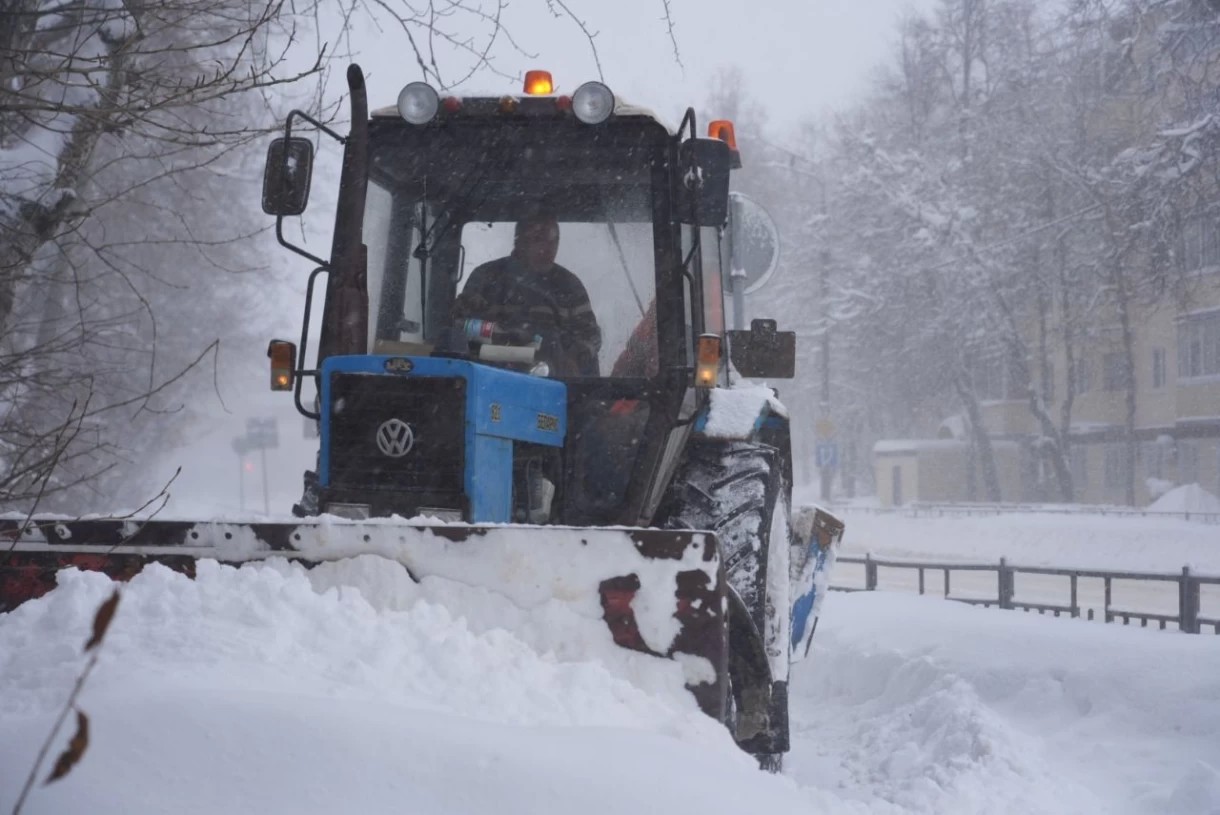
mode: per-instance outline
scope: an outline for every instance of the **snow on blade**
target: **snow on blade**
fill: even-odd
[[[539,812],[638,813],[663,804],[666,811],[738,812],[755,799],[780,812],[798,812],[805,802],[790,784],[764,775],[735,747],[724,728],[698,711],[677,663],[621,649],[609,642],[604,623],[583,618],[559,601],[524,609],[493,593],[432,577],[417,584],[395,563],[368,556],[306,570],[285,560],[270,560],[235,568],[202,561],[195,581],[153,564],[129,583],[100,662],[80,702],[93,721],[93,743],[81,764],[64,781],[35,791],[26,807],[28,813],[290,812]],[[22,777],[81,666],[80,648],[95,606],[114,586],[100,574],[65,570],[59,589],[0,618],[0,809],[10,808]]]

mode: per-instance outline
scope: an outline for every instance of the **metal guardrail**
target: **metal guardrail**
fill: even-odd
[[[873,591],[878,589],[878,568],[913,570],[917,572],[919,594],[925,594],[927,571],[943,573],[943,598],[988,607],[1052,613],[1057,617],[1065,613],[1074,618],[1080,617],[1082,609],[1079,603],[1079,582],[1081,578],[1102,580],[1104,588],[1103,620],[1107,623],[1121,621],[1125,626],[1135,620],[1145,628],[1151,620],[1164,630],[1168,624],[1177,624],[1179,630],[1186,633],[1202,633],[1203,627],[1210,626],[1214,634],[1220,635],[1220,617],[1204,616],[1201,612],[1201,585],[1220,585],[1220,576],[1194,574],[1185,565],[1179,573],[1156,573],[1022,566],[1010,565],[1004,557],[997,563],[958,563],[879,559],[866,557],[838,556],[837,562],[864,565],[865,586],[830,585],[832,591]],[[1112,599],[1113,580],[1177,583],[1178,589],[1178,611],[1177,615],[1113,608]],[[1015,578],[1016,574],[1032,574],[1069,577],[1070,596],[1068,604],[1029,602],[1015,597]],[[997,592],[995,599],[952,596],[951,591],[951,576],[952,572],[995,572]],[[1094,620],[1093,609],[1085,609],[1087,619]]]
[[[830,506],[832,510],[842,513],[855,513],[879,515],[901,515],[907,517],[979,517],[1006,514],[1046,514],[1186,520],[1199,523],[1220,525],[1220,512],[1164,511],[1102,505],[1070,505],[992,504],[929,504],[922,503],[893,507],[859,506],[850,505]]]

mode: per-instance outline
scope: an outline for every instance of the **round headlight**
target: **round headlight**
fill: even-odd
[[[436,90],[424,82],[417,82],[408,83],[399,94],[397,102],[397,109],[404,120],[412,124],[421,125],[430,121],[436,116],[439,106],[439,96]]]
[[[581,121],[587,124],[598,124],[608,119],[614,110],[614,95],[607,86],[599,82],[592,81],[583,84],[572,94],[572,109],[576,117]]]

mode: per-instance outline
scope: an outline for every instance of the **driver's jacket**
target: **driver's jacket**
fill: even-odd
[[[512,255],[478,265],[455,301],[453,311],[455,319],[478,318],[524,330],[542,337],[541,358],[549,364],[554,376],[598,376],[601,333],[584,286],[572,272],[557,264],[542,272],[529,272]]]

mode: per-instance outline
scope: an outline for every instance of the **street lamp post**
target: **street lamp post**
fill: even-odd
[[[249,451],[248,440],[246,436],[237,436],[232,441],[232,448],[237,455],[238,459],[238,468],[239,510],[244,512],[245,506],[244,474],[245,470],[245,456]]]
[[[828,250],[823,250],[820,255],[820,296],[822,307],[821,346],[821,414],[828,428],[826,441],[833,445],[833,426],[830,419],[830,327],[829,298],[829,276],[830,254]],[[820,498],[825,503],[829,503],[831,496],[831,484],[833,476],[834,460],[837,456],[826,455],[821,457],[820,466]]]

